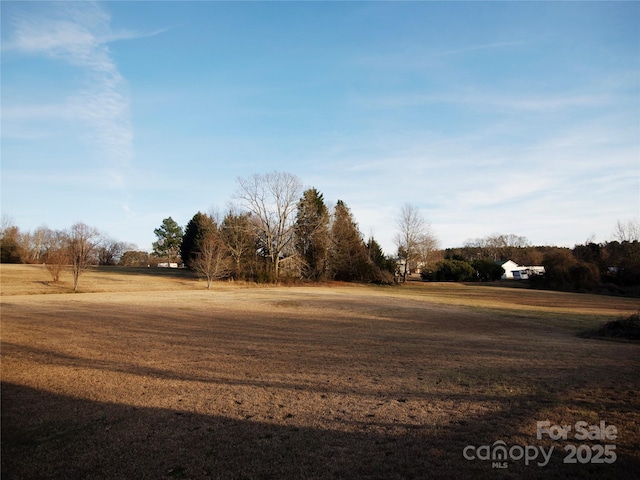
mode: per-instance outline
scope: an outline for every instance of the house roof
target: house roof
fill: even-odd
[[[519,267],[519,265],[511,260],[509,260],[500,264],[504,268],[505,265],[512,267],[512,266],[517,267]]]

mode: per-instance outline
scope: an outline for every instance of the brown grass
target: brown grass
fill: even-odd
[[[273,288],[218,283],[212,290],[181,272],[94,269],[81,278],[80,288],[98,293],[42,295],[65,288],[44,283],[47,274],[38,267],[2,265],[2,479],[67,478],[367,478],[629,478],[640,475],[640,345],[581,338],[575,332],[639,310],[637,300],[455,284],[410,283],[401,287],[338,285]],[[585,442],[536,440],[536,420],[549,420],[553,424],[573,424],[580,420],[617,425],[615,464],[563,464],[565,444]],[[499,439],[510,445],[556,446],[551,463],[545,467],[512,460],[506,470],[492,469],[491,462],[464,460],[462,452],[465,445],[490,445]]]

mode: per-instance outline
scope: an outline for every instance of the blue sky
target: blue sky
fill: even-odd
[[[42,3],[2,1],[2,213],[27,231],[44,224],[57,229],[82,221],[120,239],[150,250],[156,229],[168,215],[184,226],[197,211],[226,210],[240,177],[277,170],[296,174],[305,186],[320,189],[330,207],[340,198],[351,208],[365,238],[373,234],[389,254],[394,251],[395,218],[404,202],[418,206],[443,247],[461,246],[465,240],[502,232],[526,236],[533,244],[562,245],[611,240],[616,221],[640,217],[640,2],[268,2],[110,2]]]

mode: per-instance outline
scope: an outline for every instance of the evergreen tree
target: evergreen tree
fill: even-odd
[[[203,239],[207,237],[210,233],[217,233],[217,227],[212,217],[206,214],[197,212],[187,225],[185,229],[180,248],[180,255],[186,267],[192,269],[194,260],[202,248]]]
[[[5,229],[0,237],[1,263],[22,263],[23,252],[20,243],[20,233],[18,227],[12,226]]]
[[[176,261],[179,253],[183,235],[182,229],[170,216],[169,218],[164,219],[160,227],[154,230],[155,235],[157,236],[158,240],[152,244],[154,254],[160,257],[167,257],[169,262]]]
[[[302,270],[303,277],[318,280],[325,276],[327,268],[327,261],[329,242],[329,213],[324,201],[323,195],[314,188],[305,191],[297,206],[297,213],[295,227],[295,248],[303,263]]]
[[[351,281],[368,281],[374,279],[374,267],[367,254],[366,247],[349,208],[345,205],[343,201],[339,200],[336,205],[334,212],[334,216],[330,231],[331,235],[330,262],[332,277],[338,280]]]
[[[389,270],[389,262],[383,252],[381,247],[377,241],[372,237],[371,237],[367,243],[366,247],[368,256],[373,263],[375,265],[381,270]]]

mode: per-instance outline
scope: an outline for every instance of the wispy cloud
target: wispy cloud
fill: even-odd
[[[444,56],[461,54],[478,51],[485,50],[490,50],[507,48],[520,46],[524,44],[524,41],[509,41],[505,42],[497,42],[473,45],[463,47],[456,49],[446,50],[441,52],[436,55],[440,56]]]
[[[476,52],[486,52],[490,53],[494,50],[497,55],[503,54],[502,50],[514,50],[519,47],[526,46],[526,42],[517,40],[511,41],[493,42],[478,44],[470,44],[456,48],[432,46],[425,47],[419,46],[392,50],[381,52],[368,52],[349,59],[349,66],[355,65],[361,68],[371,69],[384,75],[388,72],[419,73],[428,77],[434,76],[434,70],[447,69],[449,65],[454,64],[458,61],[463,59],[465,54],[472,54]]]
[[[390,252],[393,245],[394,218],[401,203],[407,201],[418,206],[432,223],[444,245],[453,246],[470,237],[481,237],[496,231],[512,231],[527,236],[533,243],[579,242],[595,231],[600,235],[618,218],[633,215],[634,206],[627,203],[628,192],[638,188],[637,131],[625,127],[626,115],[601,114],[547,127],[545,119],[523,123],[529,134],[522,138],[520,130],[524,126],[510,122],[482,125],[460,134],[413,131],[381,133],[365,152],[347,150],[342,154],[318,151],[316,176],[310,179],[331,201],[341,197],[354,211],[365,233],[374,225],[376,237]],[[576,222],[564,237],[558,236],[564,222]],[[338,179],[333,172],[338,170],[342,172]],[[334,163],[327,163],[326,158],[334,158]]]
[[[126,88],[126,82],[119,71],[107,44],[111,41],[127,38],[135,38],[132,32],[112,32],[110,24],[110,16],[94,2],[74,2],[70,3],[54,3],[38,9],[27,9],[16,14],[11,20],[11,35],[3,46],[3,50],[23,54],[47,57],[78,68],[84,75],[83,86],[63,102],[49,105],[10,105],[2,110],[5,120],[14,120],[27,125],[29,121],[58,120],[74,120],[90,126],[90,140],[96,143],[104,156],[112,177],[119,177],[122,169],[130,165],[133,154],[133,130],[130,117],[130,100]]]
[[[59,104],[19,105],[3,106],[2,111],[2,115],[5,120],[9,120],[13,122],[36,120],[72,120],[78,116],[78,112],[71,109],[69,104],[64,103]]]
[[[434,104],[442,104],[479,107],[509,111],[536,112],[554,112],[567,109],[602,106],[612,102],[611,95],[603,94],[584,94],[576,93],[541,95],[514,95],[504,94],[500,95],[488,92],[460,92],[454,93],[422,94],[423,93],[388,95],[353,96],[351,100],[356,105],[367,108],[398,108],[419,107]]]

